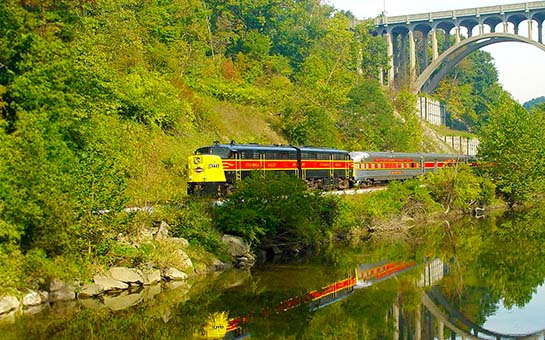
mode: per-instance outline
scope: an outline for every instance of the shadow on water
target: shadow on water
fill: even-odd
[[[510,313],[509,319],[503,319],[501,330],[487,328],[503,309],[522,311],[536,299],[536,292],[545,280],[545,219],[542,211],[530,211],[516,215],[463,220],[452,223],[439,223],[411,229],[411,234],[403,239],[376,240],[356,250],[334,247],[295,263],[279,263],[261,266],[250,271],[234,270],[202,278],[170,288],[157,286],[99,300],[83,300],[48,307],[45,311],[18,316],[13,323],[0,323],[1,339],[182,339],[210,338],[241,339],[376,339],[515,338],[527,336],[544,339],[545,325],[539,316],[521,331],[519,312]]]

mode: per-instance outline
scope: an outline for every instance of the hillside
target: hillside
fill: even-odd
[[[414,114],[414,97],[402,91],[393,96],[380,86],[377,79],[379,71],[387,66],[384,40],[370,34],[371,24],[363,22],[353,28],[347,13],[340,13],[318,0],[294,1],[250,1],[180,0],[139,2],[131,0],[34,0],[0,2],[0,171],[0,267],[22,270],[25,259],[42,264],[72,258],[78,261],[101,261],[127,252],[111,241],[121,234],[136,232],[143,222],[136,217],[122,215],[123,208],[163,203],[184,204],[186,157],[198,147],[215,141],[249,143],[285,143],[324,146],[355,150],[432,151],[433,145],[424,138],[420,123]],[[196,241],[206,243],[206,233],[199,233],[198,226],[182,226],[180,230],[192,234]],[[11,282],[14,272],[0,272],[0,280]],[[100,210],[112,212],[107,217],[96,215]]]

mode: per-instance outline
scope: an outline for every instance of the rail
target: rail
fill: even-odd
[[[476,16],[494,14],[502,14],[516,12],[525,12],[538,9],[545,9],[545,1],[535,1],[535,2],[490,6],[481,7],[466,9],[458,9],[446,11],[442,11],[396,16],[386,17],[388,16],[380,16],[375,19],[375,23],[377,26],[391,24],[408,23],[418,21],[431,21],[439,19],[454,19],[464,17]]]

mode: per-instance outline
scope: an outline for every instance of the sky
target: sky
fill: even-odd
[[[508,42],[503,42],[486,47],[482,50],[489,51],[495,60],[495,64],[499,74],[499,80],[505,90],[511,93],[513,97],[521,103],[545,95],[545,52],[534,46],[522,43]],[[439,11],[518,3],[524,3],[524,1],[510,0],[448,0],[434,1],[412,0],[326,0],[325,2],[340,10],[350,10],[358,19],[373,18],[385,10],[387,16],[392,16],[425,13]],[[526,21],[520,25],[520,34],[527,36]],[[536,41],[537,29],[534,27],[534,38]]]
[[[523,307],[514,307],[511,309],[507,309],[501,301],[498,305],[498,308],[494,315],[488,317],[483,326],[486,329],[505,334],[527,334],[539,331],[545,329],[545,321],[543,317],[543,307],[545,304],[545,286],[541,285],[533,295],[530,302]]]

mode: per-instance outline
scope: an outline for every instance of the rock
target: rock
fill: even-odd
[[[161,221],[160,225],[157,231],[154,236],[155,236],[155,239],[164,239],[168,238],[168,230],[169,226],[166,222],[162,221]]]
[[[242,238],[226,234],[222,237],[222,242],[227,246],[227,250],[230,256],[239,256],[244,255],[248,253],[249,249],[248,245],[244,242]]]
[[[23,298],[23,305],[26,307],[38,305],[42,303],[42,298],[40,294],[38,292],[34,291],[30,291],[30,292],[26,294]]]
[[[191,268],[193,268],[193,264],[191,260],[187,254],[182,250],[178,250],[178,254],[181,260],[181,268],[184,270]]]
[[[163,274],[163,277],[167,280],[175,281],[179,281],[186,280],[188,276],[187,274],[176,269],[177,268],[170,268],[166,269]]]
[[[48,305],[44,304],[41,304],[37,305],[29,306],[23,310],[23,313],[26,315],[33,315],[38,314],[42,312],[47,308],[48,308]]]
[[[233,265],[229,264],[223,262],[218,259],[214,259],[214,260],[211,266],[211,270],[214,271],[224,271],[231,268],[232,266]]]
[[[66,283],[60,280],[56,279],[52,279],[49,284],[49,292],[53,292],[61,289],[66,286]]]
[[[47,303],[49,300],[49,293],[46,291],[39,291],[38,294],[39,294],[41,299],[41,303]]]
[[[110,268],[109,272],[111,277],[115,280],[127,283],[133,283],[141,285],[143,283],[143,279],[141,275],[134,269],[123,267],[113,267],[115,268]]]
[[[20,303],[18,299],[14,296],[5,296],[1,298],[0,299],[0,314],[2,314],[10,312],[10,311],[19,309],[21,304]]]
[[[71,287],[67,286],[65,286],[62,288],[49,293],[49,302],[67,301],[75,299],[76,295],[74,291]]]
[[[125,291],[118,295],[114,296],[104,295],[104,304],[113,311],[122,310],[137,304],[143,300],[143,289],[137,293],[133,293],[129,294],[129,292]]]
[[[101,285],[95,283],[93,284],[85,284],[81,289],[78,294],[78,298],[87,298],[96,296],[102,294],[104,291],[104,287]]]
[[[104,291],[121,290],[127,289],[129,286],[127,283],[119,281],[107,276],[98,275],[94,275],[94,280],[95,284],[101,285],[103,287]]]
[[[160,270],[156,269],[154,270],[148,270],[140,271],[140,273],[143,279],[143,284],[144,286],[153,285],[159,283],[161,280],[161,274]]]
[[[0,322],[3,323],[7,323],[11,324],[15,323],[18,312],[14,310],[8,313],[0,314]]]

